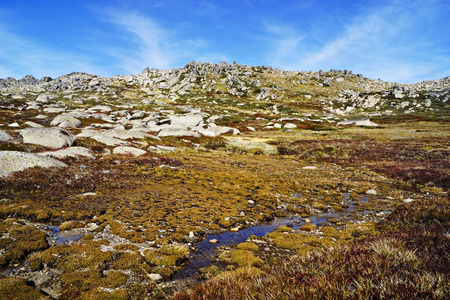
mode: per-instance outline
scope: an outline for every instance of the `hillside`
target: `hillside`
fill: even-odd
[[[141,74],[108,78],[84,73],[73,73],[55,78],[0,79],[0,298],[31,299],[137,299],[170,298],[183,299],[376,298],[449,299],[449,205],[448,192],[450,180],[450,77],[413,84],[393,83],[370,79],[350,71],[301,72],[223,63],[217,64],[190,62],[184,68],[167,70],[144,69]]]

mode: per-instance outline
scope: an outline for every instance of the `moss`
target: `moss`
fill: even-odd
[[[23,300],[48,299],[51,299],[32,287],[27,285],[24,279],[16,277],[6,277],[1,279],[0,280],[0,299]]]
[[[135,268],[139,266],[144,262],[143,258],[140,253],[134,252],[121,252],[117,254],[115,254],[116,258],[112,264],[114,269],[123,270],[125,270]]]
[[[220,273],[220,268],[214,265],[210,265],[212,266],[205,267],[200,269],[201,277],[205,279],[209,279],[216,276]]]
[[[140,248],[139,247],[133,244],[117,244],[119,245],[115,245],[114,248],[115,250],[124,251],[136,251]]]
[[[188,257],[189,251],[185,245],[181,244],[174,244],[170,245],[165,245],[158,249],[154,250],[146,250],[144,253],[147,262],[153,265],[160,266],[175,266],[179,264],[183,261]]]
[[[262,266],[263,262],[260,258],[256,257],[251,251],[247,250],[239,250],[239,249],[231,252],[231,258],[234,263],[241,267],[250,266]]]
[[[282,232],[288,232],[292,231],[292,228],[290,227],[285,226],[281,226],[279,227],[275,230]]]
[[[101,289],[93,289],[80,295],[79,299],[84,300],[124,300],[131,299],[125,289],[119,289],[115,290],[110,293]]]
[[[75,272],[73,271],[87,268],[91,270],[105,269],[107,264],[112,261],[111,252],[102,252],[95,244],[93,245],[76,244],[74,245],[58,245],[36,254],[30,258],[30,265],[36,266],[47,265],[50,267],[56,267],[66,272]]]
[[[84,227],[84,223],[79,221],[66,221],[60,225],[60,229],[61,231],[70,230],[76,228]]]
[[[303,225],[302,225],[300,229],[304,231],[311,231],[316,229],[317,227],[316,225],[312,224],[305,224]]]
[[[238,244],[236,247],[237,249],[244,250],[258,251],[259,249],[258,245],[252,242],[245,242]]]
[[[284,233],[275,231],[266,235],[265,237],[271,239],[276,247],[281,248],[293,250],[297,250],[307,245],[312,245],[316,246],[320,245],[320,239],[312,235],[295,233]]]
[[[62,298],[76,298],[80,297],[83,293],[87,291],[91,291],[99,287],[109,288],[113,289],[125,284],[129,276],[119,271],[112,271],[108,272],[107,276],[102,276],[101,270],[91,270],[87,271],[83,271],[71,272],[62,274],[61,278],[63,294],[62,292]]]
[[[34,227],[30,226],[13,226],[8,230],[9,238],[4,238],[0,239],[0,244],[1,248],[6,251],[0,257],[0,265],[7,265],[12,262],[17,262],[22,259],[23,259],[29,254],[35,251],[41,250],[47,248],[48,244],[46,240],[46,233],[41,231]]]

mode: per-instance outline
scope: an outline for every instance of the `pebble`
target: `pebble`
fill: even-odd
[[[209,243],[213,244],[217,244],[218,242],[218,240],[216,239],[211,239],[210,238]]]
[[[365,194],[370,195],[377,195],[377,192],[375,190],[371,189],[365,192],[367,193]]]

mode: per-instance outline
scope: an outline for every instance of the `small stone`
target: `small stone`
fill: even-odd
[[[415,201],[415,200],[411,198],[406,198],[408,199],[404,199],[403,202],[406,203],[410,203]]]
[[[304,222],[307,224],[309,224],[313,222],[309,219],[304,219]]]
[[[190,231],[189,234],[189,238],[191,238],[191,239],[195,237],[194,232]]]
[[[14,123],[7,125],[10,127],[16,128],[20,126],[17,122],[14,122]]]
[[[252,205],[256,202],[253,200],[248,200],[248,203]]]
[[[163,278],[160,274],[154,273],[150,274],[148,274],[148,277],[154,281],[159,281],[163,279]]]
[[[371,189],[365,192],[367,193],[365,194],[370,195],[377,195],[377,192],[375,190]]]
[[[209,243],[213,244],[217,244],[218,242],[218,240],[216,239],[211,239],[210,238]]]
[[[296,125],[292,123],[288,123],[286,124],[285,124],[284,128],[289,129],[293,129],[297,128],[297,125]]]
[[[239,227],[233,227],[235,228],[231,228],[230,231],[233,232],[238,232],[239,231]]]
[[[314,166],[306,166],[302,168],[305,170],[315,170],[318,168]]]

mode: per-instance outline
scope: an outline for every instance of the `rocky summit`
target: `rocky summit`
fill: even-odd
[[[270,67],[190,62],[184,68],[163,70],[145,68],[140,74],[108,78],[84,73],[73,73],[55,78],[37,79],[30,75],[18,80],[12,78],[0,79],[0,298],[48,299],[212,299],[413,298],[449,299],[449,211],[448,190],[450,186],[450,77],[411,84],[395,83],[371,79],[347,70],[307,72],[275,69]]]

